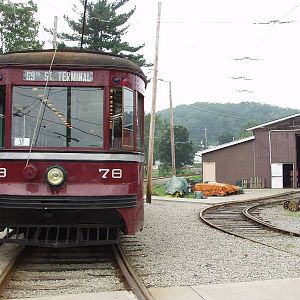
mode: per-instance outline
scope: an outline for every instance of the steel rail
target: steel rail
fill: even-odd
[[[246,207],[243,211],[243,215],[248,218],[255,222],[267,227],[271,229],[272,230],[280,232],[284,234],[286,234],[300,237],[300,232],[296,232],[284,229],[271,224],[259,218],[252,215],[251,212],[260,207],[263,207],[268,205],[271,203],[264,203],[262,204],[256,204],[247,208]],[[278,203],[282,203],[284,201],[282,200],[277,200],[279,201],[272,202],[272,204]]]
[[[116,245],[112,245],[113,252],[120,268],[131,290],[138,300],[155,300],[152,296],[148,291],[144,284],[136,273],[131,266],[126,257],[123,251],[119,245],[118,244]]]
[[[2,295],[2,294],[5,289],[8,282],[11,278],[13,275],[17,264],[20,257],[23,253],[25,248],[25,246],[18,246],[18,248],[16,252],[12,258],[10,260],[3,270],[0,275],[0,295]]]
[[[211,227],[223,232],[264,246],[280,251],[300,257],[300,254],[294,253],[278,247],[259,241],[251,237],[248,237],[245,235],[247,227],[244,226],[239,228],[239,224],[236,224],[236,227],[230,227],[234,228],[244,230],[244,234],[235,232],[233,229],[228,229],[222,224],[223,220],[228,220],[228,215],[234,215],[241,218],[239,219],[235,219],[236,223],[249,221],[249,225],[248,229],[253,225],[252,229],[263,232],[264,231],[275,232],[275,230],[270,227],[268,227],[263,224],[247,218],[243,213],[243,211],[249,203],[253,203],[255,201],[247,201],[245,202],[233,203],[229,203],[217,205],[212,206],[202,210],[199,215],[200,219],[205,223]],[[269,201],[266,203],[266,199],[258,199],[260,200],[255,200],[256,204],[259,202],[260,205],[263,200],[265,204],[277,203],[275,202],[284,201],[282,200]],[[222,209],[225,208],[223,212],[227,213],[227,217],[224,213],[217,212],[217,209]],[[218,220],[221,224],[216,224],[212,221],[208,220],[209,218],[213,220]],[[231,207],[235,209],[234,211],[225,209]],[[279,230],[276,230],[279,235],[283,233]],[[210,211],[214,211],[215,213],[210,215]],[[281,196],[279,196],[273,198],[277,198]],[[250,231],[249,229],[248,235]],[[267,198],[270,199],[270,197]]]
[[[138,300],[155,300],[152,296],[148,291],[144,284],[139,277],[135,272],[128,262],[124,253],[118,244],[111,245],[111,247],[115,261],[116,261],[125,279],[127,284],[132,292]],[[15,272],[21,255],[23,255],[25,250],[26,246],[19,246],[16,252],[7,264],[4,269],[0,274],[0,296],[4,293],[8,283],[12,278]]]

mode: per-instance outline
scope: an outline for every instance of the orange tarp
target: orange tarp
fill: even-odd
[[[194,187],[194,191],[201,191],[204,196],[224,196],[232,194],[236,194],[240,192],[240,188],[237,186],[232,185],[223,183],[218,183],[214,182],[212,183],[197,183]]]

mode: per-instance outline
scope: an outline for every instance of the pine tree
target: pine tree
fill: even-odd
[[[136,53],[145,46],[144,44],[137,46],[130,46],[128,42],[122,41],[123,34],[126,34],[129,27],[128,21],[135,11],[135,7],[126,13],[118,13],[118,10],[130,0],[116,0],[112,1],[104,0],[97,0],[96,4],[92,2],[87,3],[85,28],[83,42],[83,48],[95,51],[107,51],[115,54],[119,54],[124,56],[141,66],[146,66],[147,64],[143,56],[143,55]],[[59,36],[65,41],[72,41],[78,42],[78,46],[74,48],[79,48],[81,39],[83,19],[83,8],[79,9],[78,7],[74,6],[72,11],[77,12],[81,11],[78,20],[74,20],[67,16],[64,17],[73,33],[63,33]],[[80,0],[82,5],[84,5],[85,0]],[[65,47],[65,42],[62,46],[62,48]]]
[[[30,0],[27,4],[19,3],[13,3],[8,0],[0,0],[0,53],[16,51],[28,50],[33,49],[41,49],[43,45],[37,39],[38,34],[39,22],[36,18],[37,9],[37,5]]]

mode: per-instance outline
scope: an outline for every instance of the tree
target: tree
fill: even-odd
[[[187,128],[183,126],[179,125],[175,125],[174,128],[175,151],[176,155],[176,167],[178,168],[187,165],[193,164],[194,154],[195,153],[193,143],[189,138],[189,134]],[[171,154],[170,131],[170,127],[166,127],[162,135],[158,145],[158,153],[160,161],[166,165],[170,166],[172,162]]]
[[[245,138],[249,137],[253,135],[251,131],[247,131],[248,128],[254,127],[258,125],[257,121],[255,120],[251,120],[249,121],[242,126],[238,136],[239,139]]]
[[[220,135],[219,134],[218,140],[218,144],[220,145],[225,143],[232,142],[234,140],[234,136],[230,133],[227,132],[223,133]]]
[[[28,50],[33,49],[41,49],[43,45],[37,39],[38,34],[39,22],[36,18],[37,9],[37,5],[33,3],[33,1],[29,0],[27,4],[25,3],[13,3],[9,0],[0,0],[0,53],[16,51]]]
[[[154,137],[155,139],[153,155],[154,157],[153,161],[155,162],[159,159],[158,152],[158,147],[161,137],[162,133],[166,127],[166,120],[161,117],[162,116],[156,115],[155,120],[155,132]],[[149,136],[150,128],[150,123],[151,115],[150,113],[145,115],[144,123],[145,130],[144,128],[145,144],[145,159],[147,162],[148,158]]]
[[[138,64],[140,66],[149,66],[143,56],[143,55],[136,53],[145,46],[144,44],[137,46],[130,46],[128,42],[122,41],[123,34],[126,34],[130,24],[126,24],[135,11],[135,7],[126,13],[118,13],[120,8],[121,8],[130,0],[116,0],[112,1],[104,0],[99,0],[95,3],[87,3],[85,28],[83,42],[83,48],[95,51],[109,51],[115,54],[119,54],[124,56]],[[79,12],[78,20],[73,20],[66,16],[64,17],[73,33],[63,33],[59,35],[64,41],[72,41],[78,42],[78,48],[80,44],[82,32],[83,16],[83,9],[74,6],[72,11]],[[84,0],[79,0],[83,6]]]
[[[207,129],[207,134],[209,145],[217,145],[219,135],[224,132],[228,132],[238,138],[242,127],[247,122],[254,119],[257,123],[256,125],[264,123],[294,114],[299,113],[299,110],[288,108],[284,108],[260,103],[246,102],[236,104],[232,103],[220,103],[198,102],[190,105],[181,105],[174,107],[174,120],[176,120],[176,124],[180,124],[186,127],[190,133],[190,137],[193,142],[197,146],[201,144],[201,140],[205,141],[205,126]],[[157,113],[168,120],[170,114],[168,109],[164,110]],[[252,135],[247,130],[245,135]],[[251,125],[245,128],[253,127]]]

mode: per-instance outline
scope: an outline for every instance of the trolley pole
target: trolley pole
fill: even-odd
[[[171,81],[169,81],[169,92],[170,110],[170,131],[171,145],[171,149],[172,167],[172,175],[176,176],[176,168],[175,151],[174,132],[174,118],[173,114],[172,97],[172,90]]]
[[[152,190],[152,181],[153,159],[154,143],[155,121],[156,96],[157,90],[157,76],[158,60],[159,38],[160,25],[161,7],[162,3],[158,1],[158,13],[157,17],[156,36],[155,49],[154,66],[153,79],[152,96],[152,100],[151,117],[150,121],[149,144],[148,154],[147,175],[147,182],[146,201],[147,203],[151,203]]]

